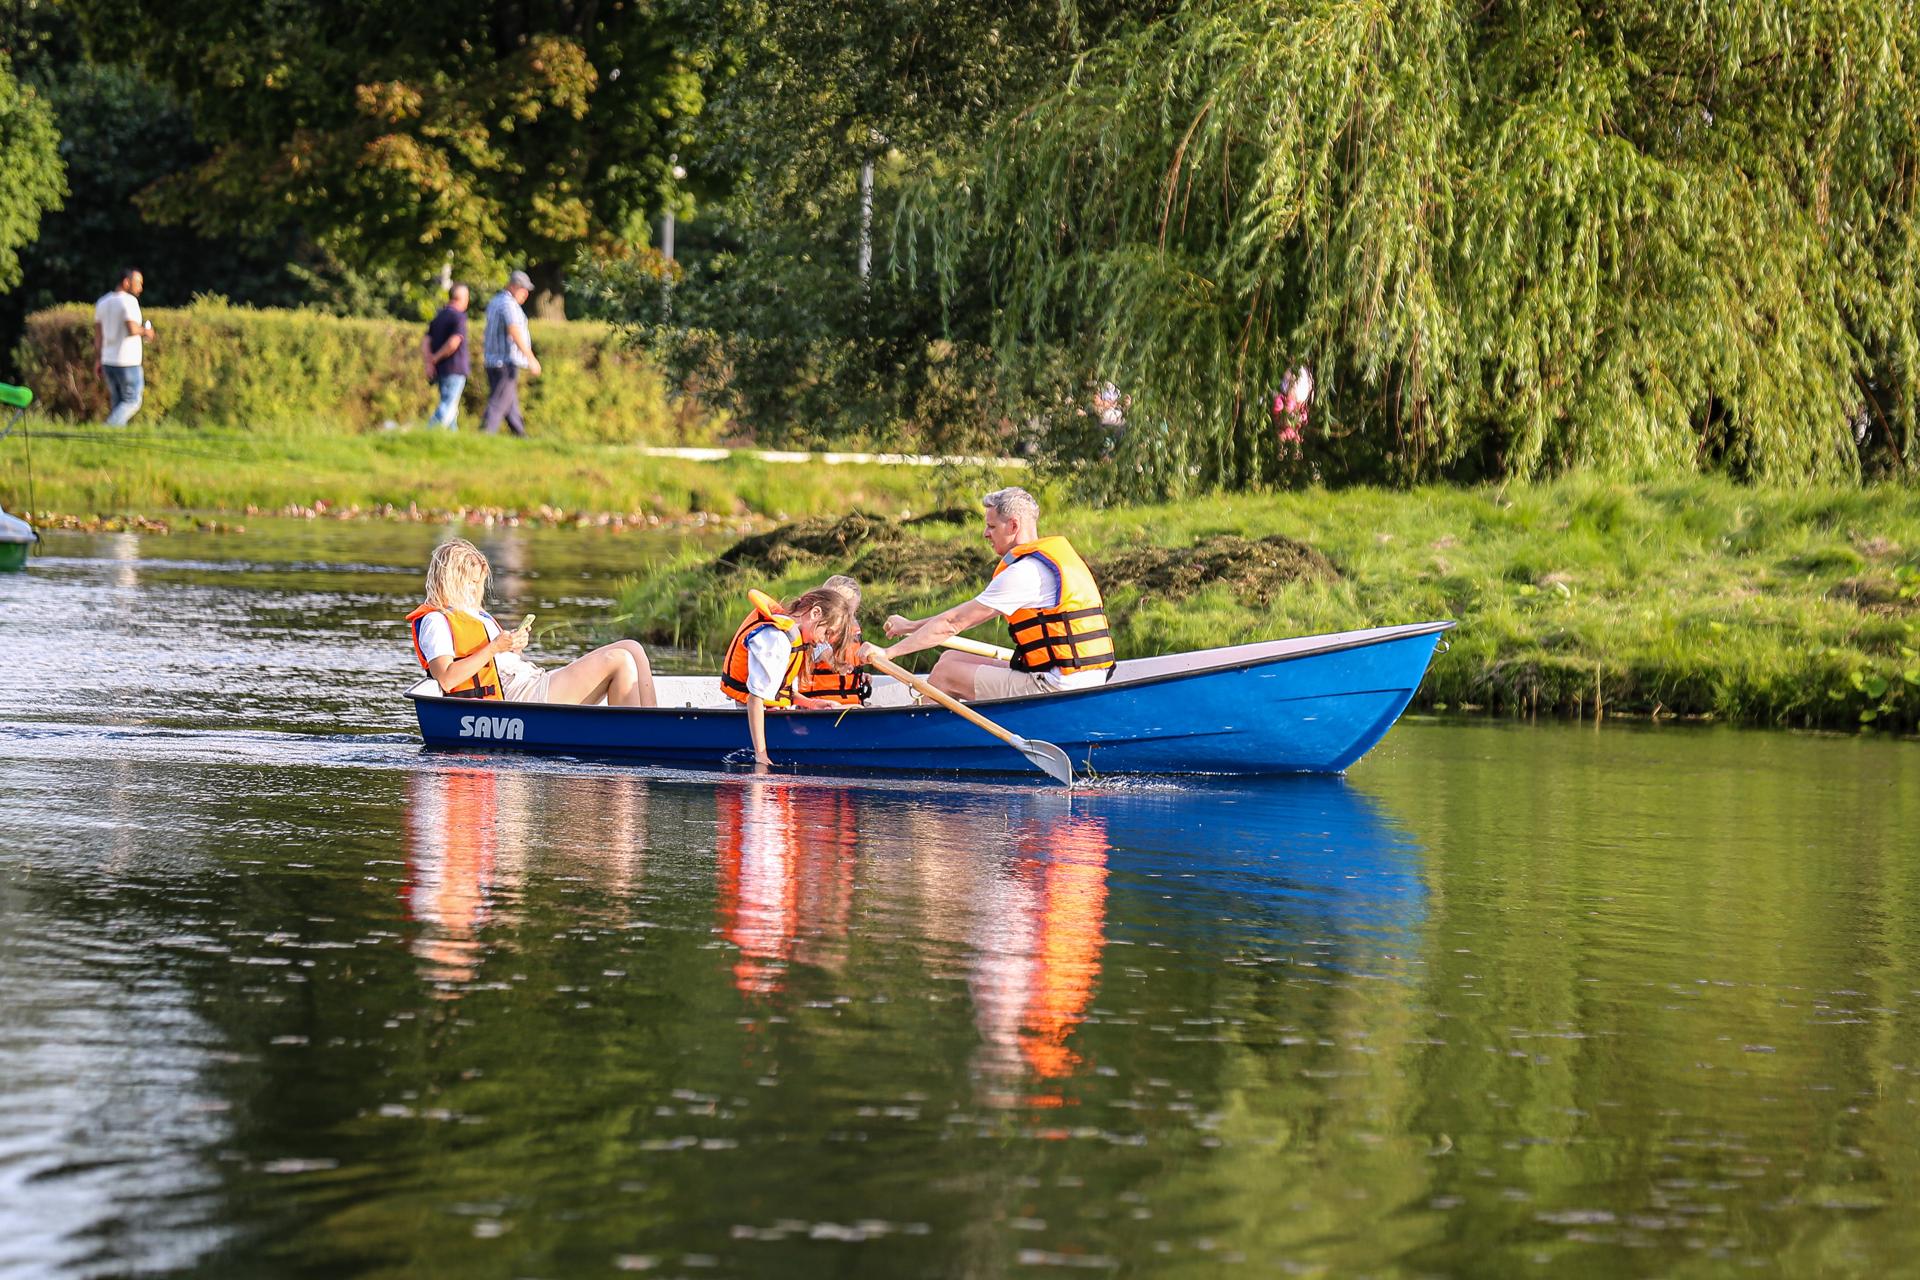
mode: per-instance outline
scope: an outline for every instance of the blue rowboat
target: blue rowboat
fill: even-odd
[[[1379,742],[1410,701],[1450,620],[1271,641],[1119,662],[1105,686],[1039,697],[979,701],[972,705],[1016,735],[1060,745],[1077,771],[1095,775],[1339,773]],[[629,758],[699,767],[720,767],[751,752],[745,712],[723,695],[712,675],[658,678],[659,707],[619,708],[448,698],[427,678],[409,690],[427,747]],[[914,769],[931,772],[1024,773],[1032,770],[1022,755],[943,708],[913,704],[908,689],[877,676],[872,704],[847,710],[771,713],[766,720],[768,751],[777,764],[823,771]]]

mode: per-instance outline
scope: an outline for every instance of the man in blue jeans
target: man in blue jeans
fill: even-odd
[[[519,404],[519,379],[523,371],[530,376],[537,376],[542,370],[531,344],[523,305],[532,292],[532,281],[524,271],[513,271],[503,289],[491,299],[485,317],[483,356],[489,383],[489,394],[481,429],[485,434],[496,434],[503,419],[516,437],[527,435]]]
[[[102,296],[96,303],[94,333],[97,372],[105,379],[109,393],[109,411],[105,425],[124,426],[141,407],[144,386],[143,367],[144,344],[154,339],[152,325],[143,319],[138,300],[144,285],[143,272],[131,267],[124,269],[114,290]]]
[[[449,288],[448,301],[431,320],[423,344],[427,378],[438,389],[439,403],[429,420],[430,425],[456,431],[459,402],[470,371],[470,351],[467,339],[470,290],[464,283],[455,283]]]

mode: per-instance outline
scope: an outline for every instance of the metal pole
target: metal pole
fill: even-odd
[[[858,260],[858,275],[864,286],[869,282],[872,254],[872,227],[874,163],[871,157],[863,162],[860,177],[860,230]]]
[[[662,257],[668,265],[675,261],[675,242],[677,219],[673,205],[670,201],[663,210],[661,229],[660,249]],[[672,315],[672,279],[670,269],[662,278],[662,318],[670,322]],[[676,183],[686,177],[686,170],[679,165],[677,153],[669,156],[670,171]]]

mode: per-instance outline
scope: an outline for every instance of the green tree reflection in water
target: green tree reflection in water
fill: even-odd
[[[18,1032],[54,1024],[64,970],[153,998],[123,1033],[139,1062],[167,1063],[168,1097],[217,1122],[173,1125],[152,1089],[114,1091],[114,1059],[68,1052],[57,1059],[142,1164],[48,1171],[29,1194],[94,1186],[103,1197],[85,1255],[115,1266],[160,1239],[197,1274],[601,1274],[626,1264],[666,1273],[994,1275],[1062,1261],[1159,1274],[1213,1275],[1235,1257],[1257,1272],[1508,1275],[1550,1264],[1594,1275],[1895,1272],[1912,1249],[1914,830],[1920,790],[1911,744],[1701,731],[1438,726],[1405,724],[1355,781],[1096,790],[1069,798],[1013,788],[657,777],[603,766],[423,756],[398,769],[355,747],[323,766],[123,740],[112,771],[48,738],[7,767],[31,808],[0,800],[10,853],[5,936],[34,940],[5,985],[7,1079],[47,1078],[57,1040]],[[161,1178],[207,1177],[171,1203]]]

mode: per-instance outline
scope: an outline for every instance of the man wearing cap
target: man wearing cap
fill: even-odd
[[[489,386],[488,400],[480,430],[488,434],[496,434],[503,419],[515,437],[527,435],[519,404],[519,379],[523,370],[531,377],[541,373],[541,364],[533,352],[523,305],[532,292],[532,281],[524,271],[512,271],[504,288],[492,298],[485,313],[483,352]]]

